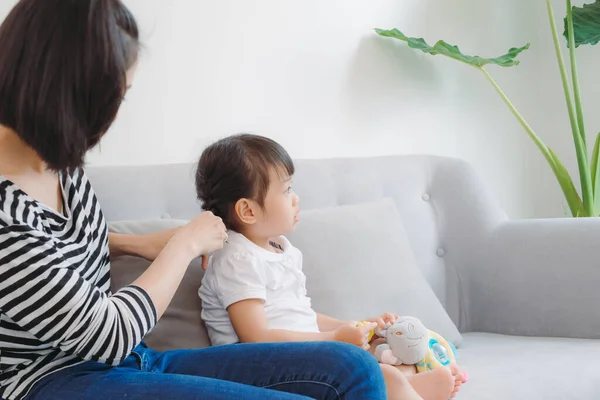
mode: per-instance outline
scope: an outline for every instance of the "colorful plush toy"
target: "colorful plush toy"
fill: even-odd
[[[379,362],[393,365],[412,364],[416,365],[418,371],[422,372],[448,365],[456,361],[457,355],[455,347],[440,335],[426,328],[420,320],[414,317],[405,316],[397,319],[393,325],[388,325],[383,331],[375,330],[374,333],[385,339],[386,343],[378,345],[375,352],[375,356]]]
[[[416,364],[418,372],[423,372],[451,364],[456,362],[458,355],[455,347],[452,343],[447,341],[440,335],[434,331],[428,330],[429,335],[428,350],[423,360]],[[466,372],[465,374],[465,380],[466,378]]]

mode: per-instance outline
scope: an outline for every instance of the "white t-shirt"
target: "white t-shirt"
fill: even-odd
[[[283,247],[283,253],[271,252],[255,244],[241,234],[229,230],[228,241],[221,250],[213,254],[210,258],[207,270],[198,293],[202,301],[202,318],[206,325],[212,344],[219,345],[240,342],[229,319],[227,308],[234,303],[248,299],[260,299],[263,303],[269,329],[279,329],[303,332],[319,332],[316,313],[311,309],[311,301],[306,292],[306,278],[302,270],[302,253],[283,236],[279,237],[278,241]]]

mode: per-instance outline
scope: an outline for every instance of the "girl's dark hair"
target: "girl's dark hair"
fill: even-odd
[[[237,201],[243,198],[251,199],[263,206],[270,182],[269,175],[271,168],[276,168],[278,173],[286,173],[291,177],[295,171],[292,159],[283,147],[276,142],[266,137],[250,134],[239,134],[224,138],[214,143],[204,150],[198,162],[195,179],[197,197],[202,203],[202,209],[210,211],[222,218],[227,228],[238,231],[240,227],[234,208]]]
[[[50,169],[58,171],[82,167],[86,152],[96,145],[115,119],[126,90],[126,71],[137,62],[139,47],[139,31],[133,15],[119,0],[20,0],[6,18],[0,27],[0,123],[14,130],[26,144],[36,151]]]

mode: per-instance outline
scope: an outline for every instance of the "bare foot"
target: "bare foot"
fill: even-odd
[[[457,391],[456,382],[462,382],[462,375],[460,379],[458,379],[454,376],[450,368],[447,367],[437,368],[437,369],[409,376],[408,379],[410,383],[419,395],[425,400],[447,400],[455,395]]]
[[[467,376],[466,372],[461,371],[459,366],[453,363],[448,367],[450,370],[452,374],[454,381],[454,389],[450,396],[450,398],[454,398],[459,390],[462,384],[467,382]]]

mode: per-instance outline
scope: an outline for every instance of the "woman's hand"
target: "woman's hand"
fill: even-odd
[[[187,224],[177,229],[150,266],[133,284],[145,290],[150,297],[156,309],[159,319],[167,308],[181,281],[191,261],[199,256],[204,256],[223,247],[224,242],[227,238],[226,230],[222,220],[210,212],[203,212]]]
[[[171,240],[182,248],[191,259],[201,256],[206,256],[213,252],[222,248],[227,238],[226,228],[221,218],[217,217],[211,211],[204,211],[190,222],[186,225],[181,227],[176,231]],[[207,257],[203,257],[203,267],[205,267]]]

